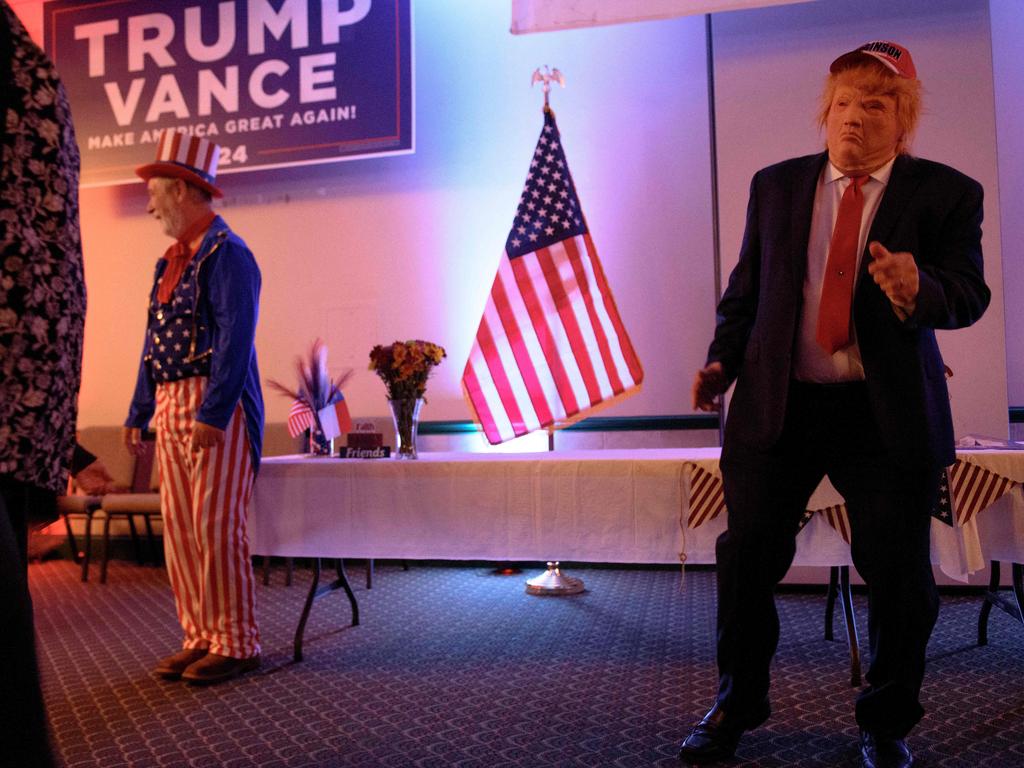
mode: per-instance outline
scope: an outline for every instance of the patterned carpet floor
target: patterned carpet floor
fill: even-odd
[[[156,680],[149,672],[159,658],[176,649],[179,635],[164,571],[113,562],[108,584],[80,583],[76,566],[63,559],[30,566],[44,683],[55,742],[68,768],[181,768],[445,767],[676,766],[676,744],[711,701],[715,685],[713,638],[715,595],[713,572],[688,572],[682,592],[678,570],[573,568],[588,590],[572,598],[526,596],[522,576],[498,576],[482,566],[378,566],[372,591],[365,589],[359,567],[350,573],[361,608],[361,626],[351,628],[348,602],[340,592],[316,603],[306,631],[305,661],[293,664],[291,641],[312,571],[300,567],[290,588],[280,567],[257,593],[264,652],[260,671],[208,690]],[[973,646],[980,597],[944,594],[938,627],[933,635],[923,701],[929,713],[909,740],[921,767],[1024,766],[1024,628],[994,610],[986,648]],[[858,766],[843,619],[836,617],[836,642],[822,640],[823,594],[787,592],[778,597],[783,633],[773,672],[773,719],[744,738],[733,766]],[[854,595],[861,627],[866,627],[863,595]]]

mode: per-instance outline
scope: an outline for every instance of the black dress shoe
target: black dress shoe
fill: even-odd
[[[861,731],[860,738],[860,746],[863,768],[910,768],[914,762],[913,756],[904,739],[882,737],[866,731]]]
[[[770,717],[770,707],[768,701],[764,700],[753,713],[746,715],[735,715],[723,709],[717,701],[681,744],[679,752],[679,759],[694,764],[704,764],[716,762],[733,756],[743,733],[764,723]]]

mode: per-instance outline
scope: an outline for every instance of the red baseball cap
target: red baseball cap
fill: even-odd
[[[834,73],[853,65],[856,60],[861,60],[865,57],[870,57],[878,61],[899,76],[911,79],[917,79],[916,69],[909,51],[899,44],[889,41],[873,41],[864,44],[856,49],[840,56],[833,61],[830,67],[830,72]]]

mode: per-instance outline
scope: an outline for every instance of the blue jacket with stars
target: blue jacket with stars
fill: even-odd
[[[145,429],[154,413],[156,384],[196,376],[208,376],[208,383],[195,420],[225,430],[238,402],[242,404],[252,456],[254,471],[258,471],[262,447],[264,409],[254,343],[261,279],[259,268],[246,244],[217,215],[182,276],[169,304],[161,304],[157,296],[157,287],[167,263],[163,258],[158,260],[149,305],[147,327],[134,395],[125,426]]]

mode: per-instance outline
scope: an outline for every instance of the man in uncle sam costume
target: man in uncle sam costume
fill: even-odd
[[[852,560],[868,587],[871,665],[855,708],[864,767],[906,768],[914,761],[904,739],[924,714],[920,701],[927,643],[938,613],[938,596],[929,559],[930,512],[937,502],[940,471],[955,460],[952,422],[944,369],[934,330],[967,327],[980,318],[991,298],[984,281],[981,244],[982,187],[949,166],[910,156],[906,151],[921,109],[921,86],[909,51],[895,43],[876,40],[835,59],[823,90],[818,117],[826,136],[826,151],[778,163],[757,173],[751,183],[748,215],[739,260],[721,300],[706,366],[694,377],[693,406],[707,411],[735,379],[736,387],[726,425],[721,462],[729,529],[717,541],[719,690],[715,704],[681,745],[680,757],[694,763],[714,762],[731,757],[743,733],[769,719],[769,667],[780,636],[773,591],[792,563],[799,523],[811,494],[826,473],[844,499],[849,515]]]
[[[211,208],[212,198],[223,194],[214,184],[219,147],[203,139],[166,129],[159,139],[156,162],[139,167],[136,172],[148,184],[148,211],[175,242],[157,263],[136,387],[124,431],[125,444],[133,454],[141,451],[140,432],[154,419],[167,568],[184,637],[182,650],[160,661],[155,671],[161,678],[199,684],[217,683],[258,667],[260,648],[255,612],[255,588],[246,530],[247,513],[261,453],[264,411],[254,343],[261,277],[250,249]]]

